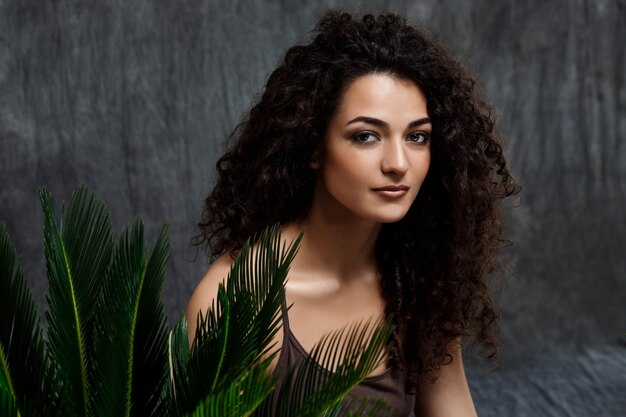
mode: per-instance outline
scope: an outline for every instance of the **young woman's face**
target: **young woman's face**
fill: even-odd
[[[412,82],[386,74],[370,74],[356,79],[347,89],[337,111],[329,121],[324,151],[311,165],[318,173],[315,198],[333,209],[352,213],[360,218],[381,223],[396,222],[404,217],[415,199],[428,171],[430,160],[430,137],[432,126],[428,117],[426,98],[420,88]]]

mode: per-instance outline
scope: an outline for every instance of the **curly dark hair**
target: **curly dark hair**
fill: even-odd
[[[193,245],[204,246],[210,258],[229,251],[233,257],[247,238],[275,222],[285,223],[305,219],[312,201],[315,177],[308,161],[323,148],[328,121],[336,110],[347,86],[358,77],[374,73],[383,73],[415,82],[425,94],[432,125],[430,168],[416,199],[405,217],[400,221],[383,225],[376,245],[376,256],[382,275],[381,290],[386,306],[396,325],[395,340],[405,341],[393,345],[391,363],[405,369],[407,391],[419,389],[418,376],[432,375],[452,358],[446,347],[457,337],[471,337],[484,348],[486,358],[499,363],[497,331],[498,312],[490,292],[488,278],[501,269],[498,251],[511,242],[504,240],[499,205],[501,199],[518,193],[520,188],[507,166],[500,138],[494,128],[494,111],[478,90],[474,79],[447,49],[407,23],[405,18],[391,14],[375,16],[369,14],[358,19],[345,12],[329,11],[318,22],[311,43],[290,47],[279,66],[272,72],[262,95],[230,136],[231,148],[217,162],[217,181],[206,201],[199,225],[201,233],[192,240]]]

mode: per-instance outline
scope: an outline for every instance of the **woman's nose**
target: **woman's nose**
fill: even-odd
[[[392,173],[403,174],[409,169],[409,162],[407,158],[403,144],[401,141],[390,141],[385,144],[384,151],[381,163],[381,168],[384,173]]]

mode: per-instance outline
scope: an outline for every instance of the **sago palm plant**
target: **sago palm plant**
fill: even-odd
[[[81,184],[57,223],[50,193],[44,189],[40,193],[44,219],[44,246],[49,287],[46,314],[48,329],[45,339],[36,305],[4,226],[0,222],[0,416],[7,416],[302,416],[338,416],[342,408],[342,398],[384,360],[391,329],[389,321],[377,321],[372,332],[366,331],[371,323],[362,323],[328,336],[321,340],[304,362],[293,368],[281,389],[276,389],[276,380],[267,368],[277,352],[270,354],[272,341],[281,324],[281,305],[286,277],[302,235],[292,244],[281,243],[278,224],[250,238],[235,261],[211,308],[195,319],[198,323],[193,347],[189,345],[185,314],[169,332],[161,296],[169,250],[165,225],[152,249],[147,251],[141,220],[137,219],[115,240],[108,210],[102,202]],[[380,401],[364,399],[359,415],[374,415],[385,405]],[[320,366],[334,372],[318,372]]]

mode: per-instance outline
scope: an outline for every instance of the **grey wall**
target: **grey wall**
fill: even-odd
[[[114,0],[68,1],[0,0],[0,213],[24,262],[25,272],[42,307],[46,288],[42,243],[42,219],[36,189],[47,185],[60,205],[82,179],[109,204],[117,231],[136,214],[144,219],[150,243],[163,222],[169,222],[172,253],[165,290],[166,306],[171,320],[183,310],[190,293],[206,269],[206,260],[187,246],[213,177],[214,165],[223,142],[262,85],[286,47],[302,39],[324,9],[337,6],[357,11],[386,9],[403,14],[450,45],[475,72],[498,110],[508,158],[523,187],[522,206],[506,210],[509,236],[516,243],[507,252],[512,261],[512,271],[498,297],[504,318],[501,326],[506,358],[511,364],[534,355],[565,354],[620,341],[626,331],[626,164],[625,73],[626,5],[623,0],[481,1],[450,0],[400,1],[176,1]]]

